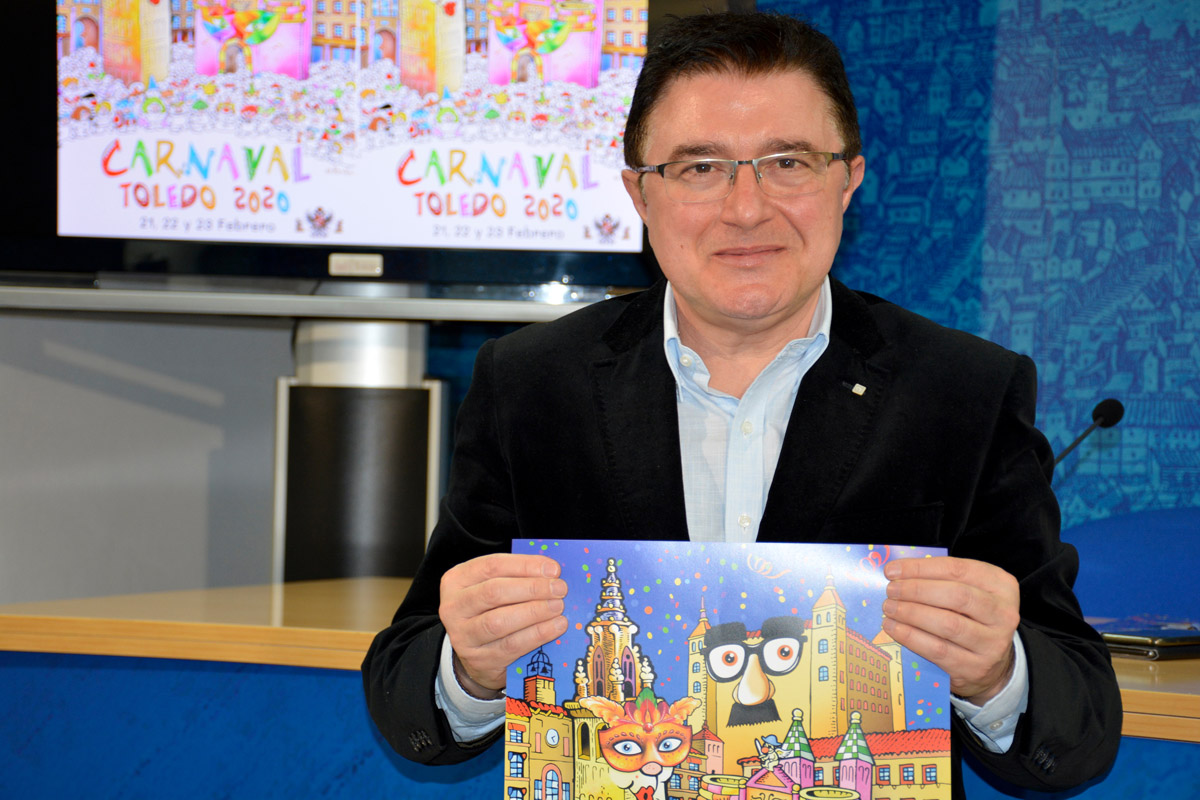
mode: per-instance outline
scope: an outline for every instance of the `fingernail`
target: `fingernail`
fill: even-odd
[[[565,597],[567,593],[567,585],[565,581],[561,580],[554,580],[551,585],[551,592],[554,597]]]
[[[884,571],[886,578],[893,579],[899,577],[901,570],[901,568],[899,564],[893,562],[885,565]]]
[[[559,576],[560,572],[560,564],[551,560],[549,560],[543,563],[542,571],[545,577],[555,578]]]
[[[888,599],[883,602],[882,606],[882,610],[886,615],[890,615],[894,613],[897,604],[894,600]]]

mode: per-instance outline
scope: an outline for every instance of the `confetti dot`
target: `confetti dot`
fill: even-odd
[[[682,582],[680,578],[676,578],[674,582],[676,586],[678,586],[682,584]]]
[[[583,626],[582,622],[577,622],[575,625],[575,629],[578,630],[582,630]]]
[[[781,603],[786,603],[787,598],[783,596],[779,596],[777,600]]]
[[[647,615],[651,615],[653,612],[653,608],[650,606],[646,606],[644,609],[644,613]]]

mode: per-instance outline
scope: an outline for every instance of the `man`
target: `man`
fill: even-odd
[[[643,66],[627,124],[624,180],[668,283],[490,342],[479,353],[472,386],[460,412],[451,481],[428,553],[393,625],[378,636],[363,665],[369,707],[382,732],[404,756],[426,763],[454,763],[482,751],[500,735],[506,667],[566,630],[559,566],[549,559],[505,553],[512,538],[657,539],[876,542],[947,546],[951,557],[891,562],[884,628],[897,642],[940,665],[952,677],[954,747],[967,746],[997,777],[1036,789],[1065,789],[1103,773],[1115,757],[1121,722],[1120,700],[1105,647],[1083,620],[1071,590],[1078,556],[1058,538],[1058,508],[1049,484],[1052,453],[1033,425],[1036,380],[1031,360],[938,325],[828,279],[846,210],[864,175],[855,107],[839,54],[830,40],[803,23],[779,15],[703,15],[671,22],[658,34]]]

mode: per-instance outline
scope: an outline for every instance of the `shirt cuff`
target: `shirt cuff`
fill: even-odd
[[[468,743],[482,738],[495,729],[504,721],[506,698],[502,696],[491,700],[484,700],[469,695],[461,686],[455,676],[452,657],[453,653],[449,637],[444,635],[439,665],[434,691],[436,705],[445,713],[455,740],[460,743]]]
[[[1014,663],[1012,675],[1008,683],[1001,691],[981,707],[951,694],[951,703],[957,714],[977,735],[984,747],[994,753],[1006,753],[1011,746],[1020,715],[1028,708],[1028,665],[1022,642],[1018,634],[1014,632],[1013,638],[1014,650]]]

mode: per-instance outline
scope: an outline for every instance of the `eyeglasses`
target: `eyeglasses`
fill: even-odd
[[[724,159],[702,159],[675,161],[656,165],[631,168],[633,172],[641,174],[656,173],[663,177],[667,198],[682,203],[698,203],[722,200],[731,194],[739,166],[750,165],[763,192],[769,196],[784,198],[816,194],[822,190],[831,162],[847,160],[845,153],[798,151],[788,153],[774,154],[746,160]]]

